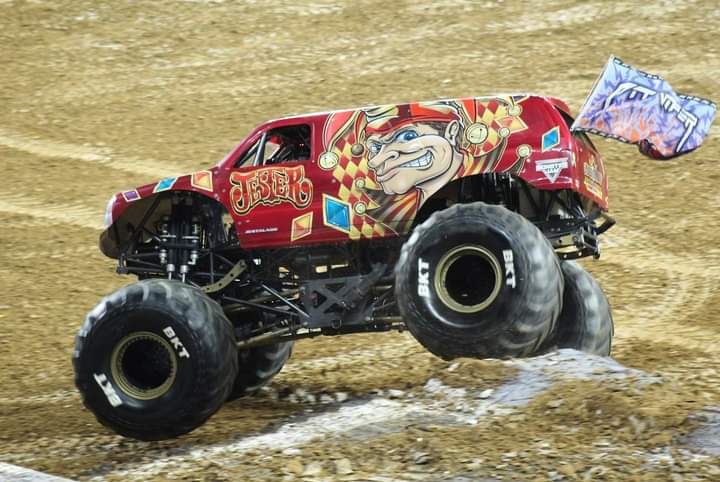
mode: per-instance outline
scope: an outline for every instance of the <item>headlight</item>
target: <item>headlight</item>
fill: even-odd
[[[112,213],[116,198],[117,195],[113,195],[109,200],[106,207],[104,218],[104,225],[106,229],[111,226],[113,222],[113,215]]]

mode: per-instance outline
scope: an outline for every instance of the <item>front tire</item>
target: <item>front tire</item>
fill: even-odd
[[[88,315],[77,337],[73,360],[76,384],[85,405],[99,421],[121,435],[142,440],[160,440],[175,437],[190,431],[201,425],[220,408],[228,396],[237,372],[237,353],[232,326],[219,305],[197,289],[177,281],[150,279],[125,286],[102,300]]]
[[[238,351],[238,372],[228,399],[230,401],[256,393],[259,389],[268,384],[272,378],[280,372],[291,355],[294,342],[277,343]]]
[[[464,356],[482,358],[502,358],[527,356],[534,352],[552,331],[561,308],[563,283],[558,260],[549,242],[535,226],[523,217],[502,207],[479,202],[470,204],[459,204],[433,214],[429,219],[418,226],[403,247],[396,268],[396,296],[400,311],[409,329],[422,345],[436,355],[446,359]]]

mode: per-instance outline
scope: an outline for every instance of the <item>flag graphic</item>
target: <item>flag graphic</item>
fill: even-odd
[[[712,102],[702,98],[675,93],[669,84],[660,77],[640,71],[611,56],[571,128],[575,131],[584,131],[638,145],[643,154],[658,159],[669,159],[692,151],[700,146],[708,132],[715,116],[717,106]]]

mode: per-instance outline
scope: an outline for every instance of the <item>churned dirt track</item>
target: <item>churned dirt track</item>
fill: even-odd
[[[584,263],[600,280],[613,303],[616,326],[614,358],[636,370],[608,379],[567,377],[510,411],[493,410],[474,420],[482,406],[525,369],[513,363],[465,360],[453,365],[431,357],[405,333],[303,341],[269,392],[226,405],[206,426],[176,441],[152,444],[123,440],[102,429],[82,407],[73,387],[70,359],[74,335],[87,311],[104,295],[131,280],[114,275],[113,264],[95,249],[105,204],[111,193],[164,176],[212,165],[257,123],[280,115],[377,103],[521,91],[556,94],[577,110],[609,54],[668,79],[678,91],[720,100],[720,54],[716,39],[720,8],[714,0],[681,1],[417,1],[185,1],[109,2],[0,0],[0,413],[0,461],[74,478],[251,480],[291,478],[361,480],[720,480],[718,455],[702,454],[687,438],[720,403],[720,234],[720,129],[716,126],[699,152],[669,163],[646,161],[631,147],[597,139],[611,178],[611,209],[619,224],[609,232],[602,260]],[[261,436],[279,431],[293,445]]]

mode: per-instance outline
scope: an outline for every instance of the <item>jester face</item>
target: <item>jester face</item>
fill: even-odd
[[[457,168],[456,155],[456,147],[459,124],[456,120],[446,125],[435,123],[423,123],[407,124],[386,133],[370,135],[366,142],[368,153],[368,165],[375,173],[377,181],[387,195],[404,194],[414,188],[423,189],[425,185],[451,171],[452,166]]]

